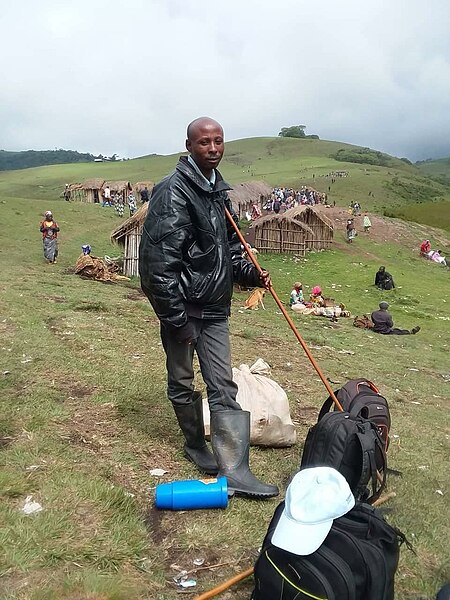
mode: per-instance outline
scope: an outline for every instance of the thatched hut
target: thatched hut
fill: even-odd
[[[142,234],[142,230],[147,214],[149,203],[146,202],[130,217],[115,229],[111,234],[111,241],[117,244],[123,248],[124,252],[123,274],[127,276],[138,276],[139,272],[139,247]]]
[[[245,217],[246,212],[251,213],[252,206],[255,204],[261,209],[270,196],[272,189],[268,184],[260,181],[254,181],[250,182],[245,182],[240,184],[236,184],[233,189],[228,192],[233,208],[240,219]]]
[[[260,218],[255,221],[253,227],[255,231],[254,245],[260,253],[294,253],[303,257],[307,249],[307,240],[312,238],[314,235],[311,229],[305,224],[291,218],[285,214],[270,214]]]
[[[132,189],[131,183],[128,181],[112,181],[108,182],[110,189],[112,199],[114,196],[114,194],[120,194],[123,199],[125,205],[128,201],[128,195]]]
[[[291,218],[306,225],[313,233],[312,238],[307,238],[306,242],[308,250],[317,250],[330,248],[333,240],[334,229],[332,221],[321,212],[309,206],[300,206],[287,210],[284,214],[284,216]]]
[[[91,203],[98,203],[102,201],[102,197],[101,191],[105,183],[105,180],[100,178],[94,178],[88,180],[81,184],[73,184],[69,186],[71,191],[71,200],[77,200],[82,202]],[[72,190],[72,186],[78,186],[76,188]]]
[[[135,214],[125,221],[114,230],[111,235],[111,241],[122,247],[124,251],[124,259],[123,274],[127,276],[137,276],[139,272],[138,264],[139,246],[141,238],[143,225],[147,215],[149,203],[145,203],[139,208]],[[251,210],[251,205],[256,202],[260,207],[263,200],[259,197],[271,192],[271,188],[265,184],[258,182],[253,182],[242,186],[238,185],[235,190],[229,192],[234,208],[239,215],[239,207],[242,211],[242,217],[245,213],[245,210]],[[138,190],[143,189],[146,185],[150,192],[154,184],[151,182],[141,182],[133,186],[137,196]],[[302,224],[297,224],[297,229],[303,229],[307,227]],[[248,202],[248,208],[244,208]],[[137,187],[142,184],[142,188]]]
[[[72,183],[67,186],[69,193],[69,201],[86,201],[85,197],[86,193],[84,189],[84,184],[80,183]],[[65,189],[60,195],[61,197],[65,197]]]

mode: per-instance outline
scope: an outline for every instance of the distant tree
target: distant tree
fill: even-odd
[[[0,149],[0,171],[21,169],[37,167],[44,165],[65,164],[72,163],[93,162],[94,156],[89,153],[79,153],[75,151],[60,149],[55,150],[37,151],[32,150],[17,152],[11,152]]]
[[[297,126],[283,127],[281,130],[277,136],[284,137],[301,138],[305,138],[306,136],[305,132],[306,126],[304,125],[295,125]]]

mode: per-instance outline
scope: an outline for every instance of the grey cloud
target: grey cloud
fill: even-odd
[[[411,158],[450,155],[450,123],[447,117],[450,86],[450,13],[446,0],[377,0],[336,2],[332,0],[300,0],[258,1],[219,0],[213,3],[202,0],[131,0],[126,4],[117,0],[59,0],[26,0],[18,5],[1,0],[2,19],[7,25],[0,40],[2,56],[0,98],[0,147],[10,150],[60,147],[132,157],[154,152],[169,153],[183,149],[186,123],[204,113],[222,122],[228,139],[260,135],[276,135],[282,126],[301,123],[324,138],[366,145]]]

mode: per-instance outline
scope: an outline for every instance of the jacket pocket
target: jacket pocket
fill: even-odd
[[[204,251],[200,249],[196,242],[188,249],[185,270],[182,276],[183,288],[184,286],[188,300],[194,300],[204,299],[208,292],[211,292],[216,282],[215,272],[217,268],[219,260],[217,254],[217,247],[214,243]]]

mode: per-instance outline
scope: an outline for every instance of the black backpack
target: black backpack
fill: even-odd
[[[343,410],[348,412],[353,416],[360,416],[375,423],[387,451],[389,444],[389,433],[391,425],[391,420],[389,408],[387,401],[379,392],[376,386],[370,381],[366,379],[360,378],[348,381],[343,387],[335,391],[335,395],[342,406]],[[319,421],[330,410],[333,404],[333,399],[329,396],[321,408],[318,419]]]
[[[276,547],[271,542],[272,536],[284,507],[284,501],[277,508],[270,524],[254,569],[255,586],[251,600],[346,600],[394,600],[394,578],[399,558],[399,548],[405,539],[402,533],[387,523],[378,510],[366,504],[356,504],[352,510],[342,517],[335,520],[327,537],[318,550],[307,556],[299,556]]]
[[[301,462],[301,468],[323,466],[333,467],[345,477],[356,500],[371,503],[377,499],[385,486],[387,465],[385,449],[375,424],[368,420],[354,416],[347,412],[327,412],[309,431],[305,441]]]

